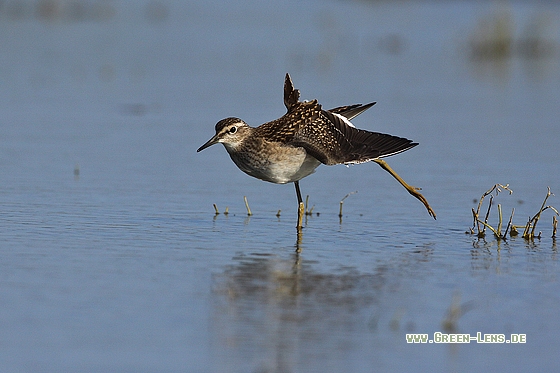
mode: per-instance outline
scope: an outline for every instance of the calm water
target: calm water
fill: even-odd
[[[514,224],[521,225],[539,209],[548,187],[560,194],[558,149],[560,106],[560,6],[551,4],[400,3],[308,1],[282,4],[154,1],[140,5],[123,2],[53,2],[20,0],[0,3],[0,364],[2,372],[316,372],[533,370],[554,371],[560,345],[558,244],[552,238],[552,211],[545,211],[537,229],[543,232],[540,241],[478,239],[464,232],[472,225],[471,211],[480,195],[496,183],[509,183],[515,194],[497,197],[507,215],[515,208]],[[295,230],[296,200],[292,185],[269,185],[239,172],[219,145],[197,154],[196,149],[212,135],[215,122],[227,116],[239,116],[254,126],[283,115],[282,84],[288,70],[305,100],[317,98],[327,107],[374,100],[379,103],[354,121],[356,126],[415,139],[421,146],[387,160],[410,184],[420,186],[439,216],[433,222],[422,206],[376,165],[321,167],[300,185],[314,207],[298,243]],[[406,333],[439,333],[526,334],[526,344],[406,344]],[[338,217],[340,199],[354,191],[345,201],[343,219]],[[254,215],[247,217],[242,196],[247,196]],[[213,203],[223,212],[227,205],[230,214],[214,215]],[[496,225],[497,213],[494,207],[489,222]],[[555,196],[547,203],[560,207]]]

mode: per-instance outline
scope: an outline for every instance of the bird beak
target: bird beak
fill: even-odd
[[[219,139],[217,134],[214,136],[199,148],[198,148],[197,152],[199,152],[219,142]]]

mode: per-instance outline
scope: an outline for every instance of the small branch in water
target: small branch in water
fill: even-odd
[[[474,233],[474,229],[476,226],[477,235],[480,239],[485,236],[485,231],[488,226],[488,219],[493,200],[493,196],[491,194],[495,192],[496,197],[503,190],[509,191],[510,196],[513,192],[513,190],[509,189],[509,184],[504,185],[500,184],[496,184],[483,194],[480,199],[476,211],[472,208],[473,218],[473,226],[470,231]],[[480,212],[484,199],[489,195],[491,195],[490,200],[487,212],[485,218],[484,222],[480,221]],[[482,230],[480,224],[483,224]]]
[[[498,213],[499,219],[497,231],[498,233],[497,238],[500,239],[502,238],[501,234],[502,224],[502,213],[501,204],[498,204],[497,209],[498,207]]]
[[[528,240],[541,237],[541,233],[539,232],[538,236],[535,236],[535,232],[537,223],[541,215],[545,210],[550,209],[554,211],[557,217],[559,214],[558,210],[552,206],[545,206],[547,201],[549,197],[555,195],[550,192],[550,187],[548,187],[547,193],[541,207],[535,216],[529,218],[524,228],[522,237]],[[553,222],[553,235],[555,235],[555,230],[554,219]]]
[[[246,196],[244,196],[244,201],[246,206],[247,212],[248,217],[253,215],[249,206],[248,201]]]
[[[309,205],[308,203],[309,199],[309,195],[306,196],[305,207],[305,215],[312,215],[312,212],[314,208],[314,206],[312,206],[309,210]]]
[[[546,202],[551,195],[553,195],[550,190],[550,187],[548,187],[547,194],[540,209],[536,215],[529,221],[529,223],[533,222],[533,226],[529,237],[523,237],[526,238],[531,238],[535,237],[535,234],[534,234],[538,220],[539,220],[542,212],[549,208],[555,211],[555,212],[558,216],[558,212],[554,207],[550,206],[545,206]],[[539,236],[540,238],[540,233]]]
[[[213,204],[214,209],[215,211],[215,215],[219,215],[220,213],[216,204]]]
[[[350,196],[350,195],[358,193],[358,191],[353,191],[355,192],[351,192],[346,195],[341,199],[340,204],[339,214],[339,218],[342,218],[343,215],[342,212],[344,200]]]
[[[484,221],[484,227],[482,233],[484,236],[486,227],[488,227],[488,220],[490,212],[490,208],[491,209],[494,196],[490,196],[490,200],[488,206],[488,207]]]
[[[496,237],[500,237],[497,231],[491,226],[485,222],[480,220],[477,220],[486,227],[487,227],[493,232]]]
[[[513,232],[512,220],[514,215],[515,208],[513,208],[507,225],[504,234],[503,238],[504,237],[505,237],[510,229],[511,227],[512,231],[510,231],[510,235],[514,235]]]

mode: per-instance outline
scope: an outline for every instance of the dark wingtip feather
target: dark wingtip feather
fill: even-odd
[[[394,155],[408,150],[418,145],[411,140],[387,134],[354,129],[353,133],[349,139],[348,148],[346,152],[347,156],[344,163],[365,162],[377,158],[382,158]]]
[[[330,112],[323,112],[327,118],[337,130],[333,134],[338,145],[338,150],[332,154],[328,155],[328,164],[343,163],[361,163],[369,161],[373,159],[386,157],[400,153],[410,149],[418,144],[408,139],[392,135],[369,131],[355,128],[348,125],[338,116]]]
[[[298,103],[300,95],[299,90],[295,89],[294,87],[290,76],[289,73],[286,73],[284,87],[284,102],[286,107],[288,111],[290,111],[292,107]]]
[[[341,115],[350,120],[351,120],[365,111],[371,107],[376,104],[376,102],[372,102],[364,105],[358,104],[343,106],[339,107],[328,110],[329,112]]]

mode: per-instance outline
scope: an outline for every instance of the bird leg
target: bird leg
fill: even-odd
[[[297,232],[301,231],[302,227],[303,218],[305,210],[305,207],[302,199],[301,192],[299,186],[299,181],[295,181],[294,183],[298,200],[298,217],[296,229],[299,231]]]
[[[412,186],[407,183],[382,159],[377,158],[372,160],[375,162],[386,171],[390,173],[410,194],[422,202],[426,208],[430,216],[436,219],[436,214],[429,204],[427,200],[419,191],[422,188],[417,188]]]
[[[298,203],[302,203],[303,202],[299,185],[299,181],[294,181],[295,188],[297,197],[298,199]]]

